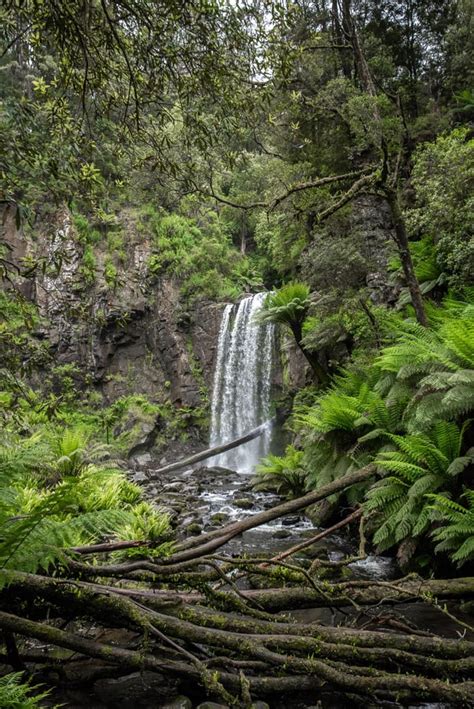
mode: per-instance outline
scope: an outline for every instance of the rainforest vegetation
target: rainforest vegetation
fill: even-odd
[[[470,0],[303,0],[263,3],[252,0],[3,0],[0,9],[0,282],[0,557],[1,707],[51,707],[72,657],[93,658],[93,679],[146,672],[194,685],[196,695],[229,706],[251,707],[258,698],[279,706],[311,706],[330,696],[334,706],[405,706],[432,700],[447,706],[473,706],[474,686],[474,191],[474,2]],[[155,469],[207,444],[211,392],[189,333],[189,322],[203,304],[220,305],[260,291],[269,291],[258,319],[278,327],[283,379],[275,409],[284,420],[285,451],[261,459],[254,489],[276,492],[282,500],[275,507],[195,536],[179,536],[169,509],[132,479],[130,456],[145,446],[139,432],[154,436]],[[155,307],[155,293],[177,303],[176,327],[186,346],[180,355],[173,339],[157,345],[163,357],[186,359],[200,401],[180,400],[166,376],[143,385],[128,371],[99,369],[94,342],[103,337],[110,352],[135,341],[107,334],[131,327]],[[226,543],[246,530],[310,507],[319,527],[352,529],[355,554],[338,561],[316,558],[226,553]],[[409,600],[425,604],[459,628],[457,640],[428,633],[395,616],[391,609]],[[398,577],[391,581],[352,579],[347,566],[354,560],[383,553],[397,561]],[[344,609],[337,625],[295,622],[289,611],[309,607]],[[64,332],[82,333],[75,356]],[[288,358],[296,358],[300,374],[296,383],[289,373]]]

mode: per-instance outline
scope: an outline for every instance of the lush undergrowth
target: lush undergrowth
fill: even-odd
[[[7,674],[0,678],[0,709],[35,709],[44,705],[44,701],[48,698],[49,691],[41,691],[41,688],[36,685],[31,686],[24,681],[22,672]]]
[[[171,549],[171,532],[168,515],[157,507],[143,499],[141,488],[129,481],[115,459],[113,447],[106,444],[94,442],[86,427],[65,428],[59,424],[42,424],[34,423],[35,432],[28,435],[20,435],[7,426],[3,430],[0,442],[0,559],[2,583],[8,580],[8,570],[35,571],[39,569],[47,570],[54,564],[67,563],[64,550],[105,541],[134,540],[150,542],[153,546],[153,553],[158,556],[167,555]],[[133,550],[114,551],[112,556],[118,557],[133,554]]]
[[[298,495],[302,487],[311,490],[352,471],[373,463],[377,472],[373,482],[353,487],[338,500],[340,505],[359,503],[364,506],[377,550],[398,548],[400,560],[406,563],[411,559],[419,565],[429,563],[431,553],[446,552],[453,564],[462,565],[474,558],[474,544],[472,472],[474,460],[472,413],[474,406],[474,306],[468,293],[468,301],[447,297],[440,306],[429,305],[430,327],[423,327],[409,318],[393,315],[387,344],[379,350],[354,352],[350,363],[335,376],[330,387],[324,391],[310,390],[305,394],[313,401],[295,404],[291,424],[299,442],[298,451],[291,445],[283,457],[269,456],[259,468],[264,484]]]

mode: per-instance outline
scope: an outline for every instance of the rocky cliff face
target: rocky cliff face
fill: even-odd
[[[102,394],[106,404],[125,394],[143,394],[155,402],[169,401],[176,407],[207,408],[208,402],[207,391],[211,387],[215,353],[223,304],[201,302],[185,309],[180,296],[179,284],[171,278],[149,278],[147,264],[151,251],[146,235],[138,233],[130,216],[124,213],[125,249],[120,258],[113,256],[116,272],[113,285],[107,282],[105,264],[111,253],[101,248],[100,242],[94,246],[94,263],[92,272],[85,269],[85,247],[80,239],[68,208],[60,209],[27,235],[18,229],[13,208],[4,208],[2,218],[4,240],[8,245],[10,260],[19,266],[27,255],[41,260],[34,276],[20,283],[25,295],[37,303],[43,322],[35,334],[50,343],[53,360],[58,365],[74,365],[77,386],[93,386]]]
[[[92,248],[89,235],[86,240],[66,206],[24,231],[19,228],[13,206],[3,205],[1,220],[9,260],[18,266],[29,256],[40,261],[33,278],[18,280],[24,295],[37,303],[43,321],[35,334],[49,343],[55,365],[73,365],[75,386],[98,390],[107,404],[127,394],[143,394],[153,402],[170,404],[176,409],[188,409],[208,412],[219,329],[224,303],[203,302],[185,303],[180,295],[180,285],[172,276],[150,276],[149,261],[153,248],[145,229],[140,228],[132,210],[124,210],[119,219],[121,235],[120,248],[115,248],[107,228],[97,231]],[[304,278],[316,292],[335,285],[368,286],[374,300],[388,300],[386,277],[386,243],[390,236],[391,225],[386,205],[372,196],[360,198],[348,217],[349,223],[328,225],[329,233],[315,233],[311,244],[303,255],[301,269]],[[284,337],[282,352],[282,366],[276,373],[275,382],[277,395],[283,391],[295,391],[307,383],[308,371],[306,362],[291,340]],[[356,245],[352,258],[341,264],[339,245],[349,232]],[[201,415],[200,431],[201,443],[208,439]],[[326,284],[327,273],[331,275],[331,283]]]

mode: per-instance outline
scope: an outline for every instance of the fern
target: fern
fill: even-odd
[[[49,441],[53,455],[53,460],[51,466],[53,472],[58,473],[63,476],[79,475],[90,463],[102,461],[110,455],[110,447],[104,444],[91,443],[90,434],[84,427],[78,426],[71,428],[65,428],[59,437],[56,432],[49,437]]]
[[[261,322],[271,322],[277,324],[282,324],[292,326],[296,324],[301,327],[307,315],[310,303],[310,289],[306,284],[300,283],[289,283],[278,290],[268,294],[261,309],[256,316],[257,320]]]
[[[296,497],[304,493],[306,484],[306,471],[303,463],[304,455],[303,451],[298,450],[293,446],[287,446],[284,456],[269,455],[261,461],[256,470],[258,479],[255,489],[260,490],[273,490],[279,494]]]
[[[474,490],[469,490],[464,493],[463,497],[467,499],[467,508],[443,495],[430,495],[431,507],[440,519],[443,525],[432,532],[433,539],[438,542],[435,548],[436,552],[447,551],[450,555],[451,559],[460,566],[474,558]]]
[[[58,462],[57,453],[59,449],[45,443],[39,436],[22,440],[6,434],[3,445],[0,449],[0,567],[3,571],[0,584],[6,584],[9,570],[36,571],[40,569],[45,570],[63,560],[71,547],[90,544],[107,539],[138,539],[164,543],[155,545],[157,554],[168,554],[170,550],[169,536],[170,530],[168,515],[141,500],[140,489],[126,479],[122,471],[94,466],[86,461],[84,440],[65,432],[57,438],[62,454],[59,459],[65,458],[62,476],[56,484],[44,487],[43,472]],[[66,470],[71,474],[64,476]]]
[[[48,697],[50,690],[38,692],[39,687],[31,685],[23,681],[24,672],[9,673],[0,678],[0,709],[35,709],[44,706],[44,702]]]
[[[431,509],[429,502],[430,496],[440,491],[449,492],[453,487],[454,480],[474,459],[470,451],[465,456],[461,455],[464,429],[451,422],[438,422],[429,433],[403,436],[390,434],[389,439],[397,446],[395,451],[382,451],[375,460],[381,471],[390,473],[368,491],[365,507],[368,513],[375,513],[380,527],[373,538],[382,551],[408,537],[420,537],[428,531],[432,520]],[[400,503],[395,510],[392,504],[395,500]]]
[[[131,514],[130,510],[105,509],[84,513],[77,513],[76,482],[72,481],[63,484],[56,489],[38,499],[36,506],[27,515],[8,515],[7,510],[3,508],[0,529],[0,566],[3,570],[12,569],[33,572],[40,568],[45,569],[63,556],[64,550],[79,544],[88,544],[113,532],[118,525],[129,519]]]
[[[52,455],[49,448],[39,433],[32,435],[31,437],[22,439],[18,436],[5,433],[2,441],[0,441],[0,485],[4,485],[9,483],[20,476],[37,471],[40,466],[48,465],[52,460]]]

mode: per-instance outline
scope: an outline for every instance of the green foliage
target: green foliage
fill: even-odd
[[[79,213],[73,212],[73,223],[78,235],[79,240],[84,246],[96,244],[101,240],[101,235],[99,231],[91,226],[89,220],[83,215]]]
[[[104,270],[104,277],[106,282],[111,288],[115,289],[118,283],[118,270],[116,266],[112,260],[108,259],[105,263]]]
[[[308,243],[308,236],[302,224],[286,213],[268,215],[263,211],[256,219],[255,232],[255,240],[260,252],[264,254],[269,263],[282,275],[294,272],[301,254]]]
[[[392,337],[397,334],[395,342],[382,348],[377,357],[360,349],[355,362],[345,371],[336,376],[330,388],[295,407],[292,420],[303,452],[302,466],[306,473],[306,488],[316,489],[337,478],[373,462],[384,476],[379,482],[351,489],[348,501],[363,501],[374,526],[374,541],[380,550],[404,544],[404,557],[416,550],[417,543],[428,544],[436,519],[429,496],[435,494],[450,496],[456,502],[462,491],[462,482],[474,465],[473,452],[463,444],[465,430],[472,428],[468,417],[474,405],[474,326],[472,305],[449,296],[442,305],[428,308],[431,327],[426,328],[398,316],[391,321]],[[305,330],[314,330],[315,323],[306,321]]]
[[[448,273],[450,283],[459,287],[471,283],[474,270],[474,235],[472,231],[472,225],[474,221],[474,139],[470,136],[468,128],[460,127],[450,133],[439,137],[434,143],[427,143],[420,147],[415,155],[412,181],[417,193],[417,206],[408,213],[409,222],[412,230],[420,232],[427,238],[431,239],[436,246],[436,258],[440,268]]]
[[[436,288],[446,285],[447,277],[440,265],[436,246],[431,236],[425,236],[421,240],[411,242],[410,249],[412,256],[414,266],[415,274],[420,285],[421,292],[424,294],[430,293]],[[397,256],[391,260],[391,269],[396,271],[398,277],[404,280],[403,270],[401,265],[400,258]],[[406,305],[411,302],[409,291],[406,287],[402,292],[398,302],[399,306]]]
[[[283,324],[293,328],[301,329],[309,309],[310,301],[310,293],[309,288],[306,284],[300,283],[290,283],[273,292],[268,294],[258,315],[258,319],[263,322],[271,322],[277,324]]]
[[[44,701],[48,699],[49,690],[39,692],[39,686],[33,686],[23,680],[23,672],[9,673],[0,678],[0,709],[36,709],[44,705]]]
[[[239,254],[232,246],[227,228],[216,212],[209,210],[205,211],[196,219],[175,214],[167,214],[164,210],[158,211],[149,205],[143,212],[143,216],[147,230],[151,230],[153,237],[153,251],[148,263],[149,272],[153,275],[165,273],[176,276],[181,283],[181,292],[188,301],[200,296],[214,299],[235,297],[248,286],[258,283],[259,279],[248,258]]]
[[[306,472],[303,466],[303,462],[304,452],[290,445],[286,449],[284,456],[278,456],[271,454],[262,459],[256,470],[259,479],[255,487],[258,490],[273,490],[277,493],[285,496],[296,497],[304,494],[306,485]]]
[[[335,378],[333,385],[327,392],[319,396],[315,403],[309,407],[301,407],[295,414],[295,422],[305,441],[305,467],[308,472],[307,479],[307,487],[311,489],[320,487],[369,463],[387,432],[394,429],[398,423],[399,410],[397,406],[388,406],[371,387],[370,379],[366,379],[365,374],[354,370],[349,370]],[[362,488],[352,491],[356,498],[360,498]]]
[[[413,394],[407,413],[407,425],[410,430],[428,429],[435,420],[457,418],[468,413],[474,405],[474,396],[472,371],[474,367],[474,307],[458,301],[454,305],[448,301],[445,307],[434,311],[435,329],[427,329],[415,324],[407,324],[397,343],[384,349],[377,361],[382,373],[378,389],[388,391],[388,396],[396,394],[397,389],[410,388]]]
[[[60,436],[55,432],[49,436],[51,449],[54,457],[52,463],[52,467],[62,476],[78,476],[92,462],[108,456],[110,452],[105,446],[98,444],[90,445],[90,434],[86,429],[77,427],[78,428],[66,428]]]
[[[22,375],[28,373],[35,367],[45,363],[49,357],[46,344],[40,342],[32,336],[32,330],[39,325],[40,321],[37,309],[33,304],[25,300],[14,290],[1,289],[0,294],[0,359],[1,363],[0,376],[2,380],[8,379],[11,383],[16,374]]]
[[[49,432],[24,439],[6,432],[0,450],[0,565],[3,570],[20,570],[34,572],[40,568],[44,570],[62,561],[72,547],[110,539],[129,539],[129,534],[137,534],[137,539],[156,542],[154,553],[161,556],[170,552],[168,515],[152,508],[148,503],[141,501],[141,490],[129,481],[119,469],[91,464],[92,453],[96,454],[103,446],[92,445],[86,448],[88,441],[81,431],[56,431],[55,437]],[[2,574],[2,583],[8,582],[8,574]]]
[[[96,276],[96,267],[97,263],[93,248],[90,244],[86,244],[83,252],[82,259],[82,264],[80,268],[80,272],[85,284],[85,285],[89,286],[93,284],[95,280]]]
[[[436,512],[436,517],[441,519],[442,525],[433,530],[432,536],[436,543],[435,552],[448,551],[455,562],[460,566],[474,558],[474,490],[468,490],[461,496],[468,502],[466,507],[443,495],[434,495],[428,496],[432,503],[432,509]]]
[[[368,512],[375,512],[377,516],[378,528],[374,536],[374,541],[382,551],[408,538],[415,542],[429,530],[432,519],[431,508],[427,496],[436,493],[448,493],[456,490],[456,478],[470,465],[474,462],[474,456],[470,453],[462,455],[462,445],[464,430],[459,428],[454,422],[437,422],[428,434],[390,435],[389,438],[396,448],[392,451],[382,451],[375,462],[387,476],[373,486],[368,492],[365,507]]]

